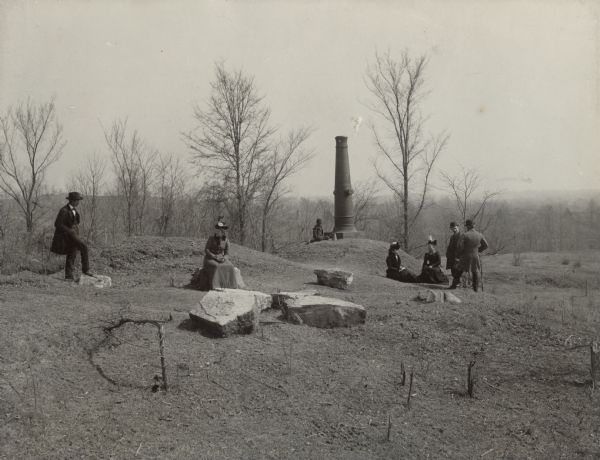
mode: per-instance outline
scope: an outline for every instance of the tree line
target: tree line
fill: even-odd
[[[315,154],[310,146],[311,126],[299,126],[284,130],[272,121],[271,112],[253,77],[240,70],[227,70],[223,63],[217,63],[207,102],[193,107],[194,130],[180,134],[188,153],[187,160],[174,152],[160,152],[153,148],[124,117],[104,126],[105,155],[91,154],[77,172],[73,170],[68,188],[84,193],[82,233],[91,241],[113,242],[124,236],[147,235],[200,237],[209,233],[219,215],[227,217],[234,241],[264,251],[277,252],[283,245],[306,240],[317,216],[333,226],[331,200],[290,197],[288,180],[309,163]],[[373,114],[371,130],[377,154],[372,180],[354,184],[356,225],[368,238],[400,241],[405,251],[418,251],[429,234],[446,235],[449,220],[475,219],[497,250],[558,250],[579,247],[581,241],[573,244],[572,222],[585,221],[585,228],[598,229],[596,202],[590,203],[587,220],[579,215],[584,211],[557,204],[550,208],[531,208],[519,214],[530,216],[534,224],[547,223],[540,233],[559,235],[544,245],[529,226],[511,218],[516,206],[499,200],[499,191],[488,190],[476,169],[463,168],[456,176],[441,171],[439,176],[448,193],[442,201],[430,195],[431,183],[437,162],[449,140],[448,132],[433,134],[426,130],[427,115],[421,111],[425,90],[426,55],[413,58],[405,51],[399,58],[377,53],[365,71],[365,84],[372,97],[368,104]],[[50,233],[53,215],[62,197],[49,194],[46,185],[48,170],[60,157],[66,143],[62,124],[57,120],[55,101],[37,104],[29,100],[9,109],[0,118],[0,189],[9,201],[0,201],[0,239],[22,223],[30,241],[36,232]],[[597,241],[590,235],[590,245]]]

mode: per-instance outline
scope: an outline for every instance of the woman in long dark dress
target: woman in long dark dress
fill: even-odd
[[[226,232],[228,228],[223,222],[219,221],[215,227],[215,233],[208,238],[205,248],[205,255],[203,263],[203,269],[206,274],[208,285],[208,289],[228,288],[237,289],[242,289],[245,287],[240,273],[228,259],[229,249],[229,243]]]
[[[390,246],[386,260],[387,268],[386,273],[386,277],[398,281],[411,283],[412,282],[416,282],[417,276],[401,264],[401,259],[399,254],[400,244],[394,241]]]
[[[430,238],[427,244],[427,251],[425,254],[421,273],[418,277],[418,283],[439,284],[448,284],[448,278],[441,268],[441,257],[437,249],[437,241]]]

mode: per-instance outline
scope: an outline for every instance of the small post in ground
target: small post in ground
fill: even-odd
[[[592,341],[590,345],[591,361],[591,370],[592,384],[592,388],[600,388],[600,342],[596,341]]]

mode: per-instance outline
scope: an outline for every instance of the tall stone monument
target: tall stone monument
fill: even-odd
[[[338,239],[345,238],[355,238],[360,236],[355,226],[353,200],[352,196],[354,192],[351,185],[347,137],[345,136],[335,136],[336,146],[335,182],[334,197],[334,227],[333,232]]]

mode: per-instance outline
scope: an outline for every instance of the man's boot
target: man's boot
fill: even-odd
[[[477,273],[473,273],[472,280],[473,291],[478,292],[479,282],[479,277]]]

